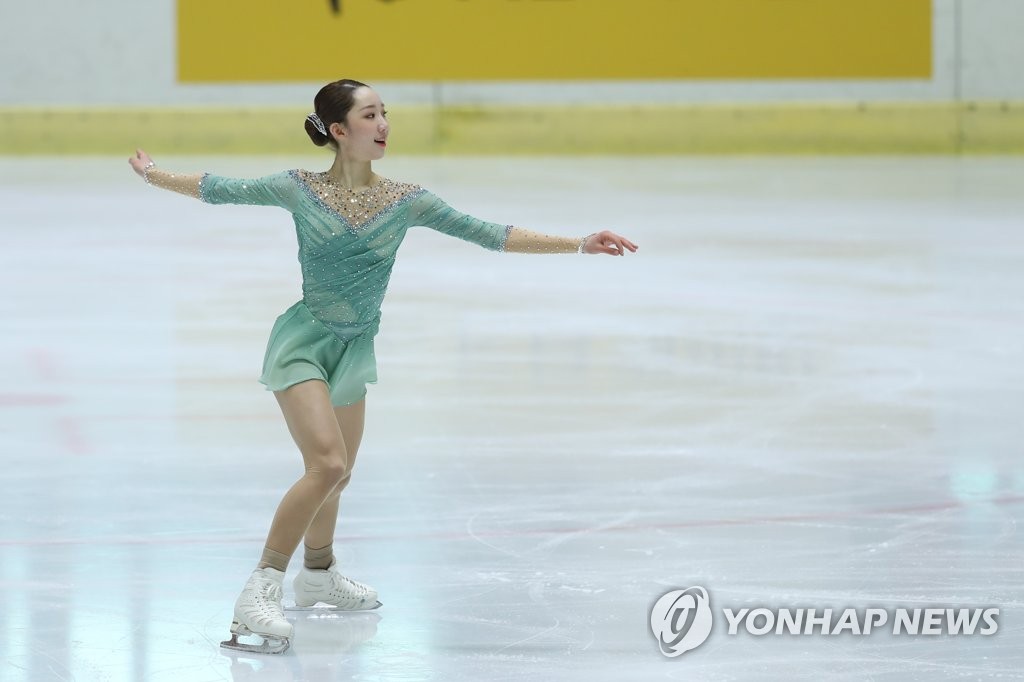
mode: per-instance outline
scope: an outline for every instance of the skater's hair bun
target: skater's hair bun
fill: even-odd
[[[314,99],[314,114],[307,117],[304,126],[305,130],[314,144],[318,146],[325,146],[329,144],[334,148],[338,145],[330,134],[330,126],[334,123],[339,123],[347,126],[347,116],[354,104],[354,94],[359,87],[369,87],[361,82],[349,79],[343,79],[328,84],[321,88]],[[324,128],[323,132],[317,127],[316,117]]]

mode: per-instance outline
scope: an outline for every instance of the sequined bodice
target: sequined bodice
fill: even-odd
[[[406,232],[407,222],[401,208],[422,189],[418,186],[382,178],[369,188],[354,190],[339,186],[328,173],[293,170],[290,174],[302,192],[314,205],[293,213],[299,241],[299,258],[303,275],[303,298],[312,314],[335,332],[340,338],[347,339],[366,332],[375,333],[381,306],[397,250]]]
[[[368,188],[358,189],[350,189],[339,186],[327,172],[312,172],[304,170],[293,170],[293,175],[307,193],[320,207],[336,216],[350,229],[357,231],[364,228],[378,217],[412,193],[422,189],[417,185],[396,182],[386,178],[380,178],[378,182]]]
[[[275,205],[286,209],[293,215],[299,247],[298,259],[302,270],[303,301],[313,316],[343,340],[376,333],[381,306],[398,249],[410,225],[421,225],[497,250],[503,249],[509,228],[460,213],[417,185],[382,178],[368,189],[354,190],[341,187],[325,172],[291,170],[257,179],[237,179],[205,174],[200,181],[198,191],[202,200],[212,203]]]

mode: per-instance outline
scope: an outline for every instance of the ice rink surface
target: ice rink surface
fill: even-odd
[[[336,545],[343,572],[378,588],[384,607],[369,614],[294,613],[294,646],[281,657],[236,656],[221,650],[237,594],[256,561],[279,497],[301,473],[301,462],[272,395],[256,382],[271,324],[301,294],[293,224],[280,208],[212,206],[148,187],[132,174],[124,158],[0,160],[2,331],[0,338],[0,679],[9,682],[79,681],[760,680],[940,680],[1021,678],[1024,667],[1024,544],[1017,524],[1024,514],[1024,161],[1017,159],[387,159],[376,170],[394,179],[417,182],[477,217],[570,236],[614,228],[641,246],[625,258],[496,254],[421,227],[412,229],[399,254],[377,341],[380,383],[369,390],[366,433],[342,508]],[[893,635],[890,624],[867,635],[729,634],[722,608],[999,609],[997,633],[989,635]],[[715,623],[706,643],[674,659],[663,656],[648,624],[650,608],[663,593],[695,585],[708,590]],[[292,167],[327,168],[328,156],[302,158],[156,158],[167,168],[254,177]]]

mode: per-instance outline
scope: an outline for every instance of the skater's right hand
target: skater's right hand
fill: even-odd
[[[145,177],[144,170],[152,164],[155,164],[147,153],[143,150],[137,149],[134,157],[129,157],[129,163],[135,172],[141,177]]]

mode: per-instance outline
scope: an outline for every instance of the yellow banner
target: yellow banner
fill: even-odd
[[[256,82],[329,81],[344,77],[366,80],[812,79],[930,78],[932,69],[931,0],[291,0],[178,0],[178,75],[180,82]]]

